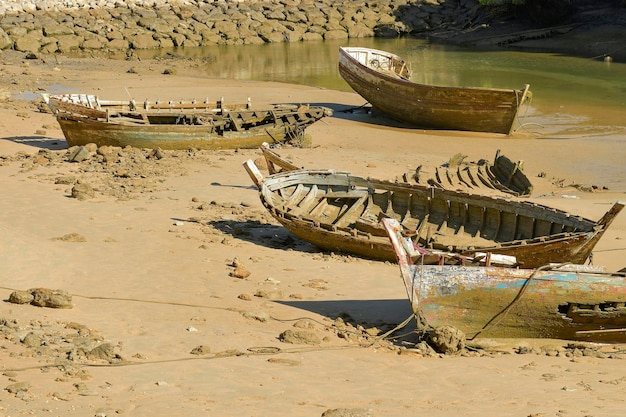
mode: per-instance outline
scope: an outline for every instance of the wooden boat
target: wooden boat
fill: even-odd
[[[428,176],[422,171],[422,166],[418,166],[414,171],[403,174],[403,181],[449,189],[464,190],[473,192],[482,191],[495,191],[518,196],[530,195],[534,186],[523,171],[523,161],[513,162],[498,150],[492,163],[484,159],[474,162],[466,162],[462,160],[466,157],[460,154],[454,155],[447,163],[435,168],[434,175]]]
[[[438,86],[421,84],[410,81],[411,73],[404,59],[389,52],[360,47],[340,47],[338,68],[340,74],[351,87],[374,107],[393,118],[421,128],[489,132],[511,134],[521,106],[531,95],[528,84],[522,90],[470,87]]]
[[[536,267],[552,262],[584,263],[601,237],[615,217],[624,208],[624,203],[618,202],[597,222],[556,209],[529,202],[516,201],[424,186],[357,177],[345,172],[329,170],[299,170],[282,172],[264,178],[252,160],[247,160],[243,165],[259,189],[261,202],[276,220],[298,237],[328,251],[339,252],[380,260],[395,261],[396,256],[379,219],[387,217],[398,219],[419,246],[468,256],[480,252],[514,256],[523,267]]]
[[[125,147],[173,149],[228,149],[257,147],[264,142],[280,142],[301,140],[306,127],[324,117],[332,115],[332,109],[319,106],[281,104],[260,110],[252,109],[249,104],[226,107],[222,100],[214,103],[204,102],[153,103],[145,102],[139,106],[133,101],[113,101],[101,100],[94,95],[77,94],[55,95],[42,94],[43,98],[57,118],[69,146],[82,145],[94,143],[100,146],[106,145]]]
[[[445,325],[451,325],[462,331],[471,339],[478,336],[500,338],[549,338],[606,342],[626,342],[626,273],[608,273],[601,268],[584,265],[560,264],[551,264],[535,269],[523,269],[491,266],[443,265],[426,265],[414,261],[407,250],[412,250],[414,243],[404,232],[399,222],[393,219],[383,219],[382,221],[397,256],[398,263],[411,306],[419,326],[439,327]]]
[[[533,185],[523,171],[521,162],[513,162],[497,150],[493,163],[483,160],[473,164],[465,164],[451,161],[461,158],[452,157],[448,163],[436,168],[433,176],[426,177],[422,171],[421,166],[417,167],[413,172],[402,174],[402,181],[409,183],[413,183],[447,189],[475,191],[482,190],[487,191],[491,190],[517,196],[529,195],[533,189]],[[273,174],[284,171],[301,169],[299,167],[282,157],[270,148],[268,144],[264,143],[259,147],[265,159],[269,173]]]

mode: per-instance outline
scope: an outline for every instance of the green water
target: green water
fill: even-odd
[[[531,108],[524,116],[528,127],[547,137],[609,136],[619,140],[626,132],[626,64],[605,61],[592,57],[584,58],[537,52],[519,52],[511,50],[481,50],[431,43],[427,40],[406,38],[396,39],[367,38],[335,41],[280,43],[257,45],[203,47],[172,51],[142,52],[152,56],[169,53],[200,60],[199,70],[208,77],[282,82],[309,85],[345,91],[352,91],[337,72],[338,46],[365,46],[393,52],[407,60],[413,72],[412,81],[438,85],[472,86],[521,89],[526,84],[530,84],[533,97]]]

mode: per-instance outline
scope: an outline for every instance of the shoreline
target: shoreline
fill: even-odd
[[[621,46],[626,38],[623,29],[626,24],[626,7],[618,7],[607,1],[599,5],[582,3],[563,25],[541,27],[518,20],[504,20],[491,15],[487,7],[478,5],[477,0],[466,0],[455,6],[450,2],[409,4],[404,0],[386,0],[374,6],[338,4],[323,0],[316,8],[305,2],[245,1],[225,5],[206,0],[189,1],[137,0],[112,6],[98,0],[91,3],[56,2],[52,0],[38,5],[21,2],[4,2],[0,15],[0,50],[12,49],[29,54],[60,54],[81,51],[94,54],[122,53],[131,54],[133,50],[194,47],[216,45],[232,45],[315,41],[370,37],[392,38],[406,36],[429,39],[444,43],[481,47],[564,53],[585,58],[626,62],[626,49]]]
[[[412,315],[397,265],[320,251],[286,232],[267,212],[241,162],[261,157],[257,149],[167,152],[159,165],[131,150],[120,150],[108,163],[95,156],[81,164],[67,161],[68,148],[53,114],[40,111],[33,100],[0,100],[0,212],[0,263],[2,270],[0,408],[0,414],[11,415],[172,417],[178,415],[339,417],[408,416],[423,414],[431,417],[503,415],[536,416],[622,416],[624,408],[624,346],[546,339],[478,339],[459,355],[440,355],[418,343],[414,321],[390,334],[386,334]],[[371,122],[369,115],[345,114],[308,127],[314,146],[306,148],[284,147],[277,152],[300,167],[344,169],[360,176],[389,179],[422,165],[427,172],[442,164],[459,151],[472,161],[493,157],[497,150],[515,160],[524,160],[524,170],[534,180],[535,192],[528,200],[597,220],[616,199],[624,200],[626,189],[584,193],[569,184],[585,181],[584,161],[594,160],[609,173],[624,165],[614,147],[601,147],[591,140],[547,141],[458,132],[419,131]],[[43,86],[70,85],[81,92],[118,97],[129,84],[149,97],[193,97],[206,89],[214,97],[251,97],[260,104],[276,101],[328,102],[357,107],[363,102],[356,93],[279,83],[205,78],[181,72],[172,77],[161,74],[166,64],[150,60],[131,62],[46,56],[30,61],[22,52],[4,51],[0,82],[2,92],[39,91]],[[622,212],[597,244],[593,261],[613,272],[625,267],[626,215]],[[64,291],[72,297],[72,308],[56,309],[8,302],[11,293],[36,288]],[[72,183],[91,184],[95,197],[85,200],[72,199]],[[235,273],[235,265],[242,265],[250,274],[243,278]],[[300,335],[301,339],[286,341],[285,334]],[[138,73],[127,71],[136,64]]]

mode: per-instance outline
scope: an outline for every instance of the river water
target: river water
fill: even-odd
[[[276,43],[257,45],[203,47],[172,51],[144,51],[145,57],[153,57],[170,52],[203,61],[200,69],[207,77],[282,82],[309,85],[344,91],[353,91],[337,72],[338,46],[365,46],[393,52],[408,61],[413,72],[412,81],[428,84],[522,89],[528,83],[533,94],[531,106],[522,112],[520,129],[545,139],[592,137],[602,137],[608,140],[626,141],[626,64],[604,61],[601,56],[584,58],[537,52],[520,52],[512,50],[482,50],[432,43],[427,40],[407,38],[392,39],[367,38],[337,41]]]

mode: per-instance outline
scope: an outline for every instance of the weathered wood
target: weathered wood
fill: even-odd
[[[306,127],[324,117],[332,115],[332,110],[327,107],[289,104],[281,104],[273,105],[266,109],[251,109],[247,106],[240,110],[229,110],[220,105],[220,109],[197,108],[195,104],[187,104],[178,107],[173,103],[155,110],[156,105],[145,104],[145,109],[138,109],[134,102],[107,102],[90,95],[55,95],[41,94],[55,115],[69,146],[82,145],[93,143],[99,146],[131,146],[139,148],[182,149],[196,148],[201,149],[228,149],[256,147],[269,140],[277,142],[285,142],[300,138]]]
[[[625,205],[618,201],[601,220],[597,222],[560,210],[529,202],[511,200],[411,184],[361,178],[344,172],[317,170],[293,170],[267,176],[258,184],[261,201],[277,220],[297,236],[326,250],[347,253],[372,259],[395,260],[395,255],[384,230],[379,220],[388,217],[401,221],[406,231],[413,236],[417,244],[426,248],[457,253],[463,256],[471,256],[478,252],[515,256],[523,267],[536,267],[552,262],[584,263],[599,240],[614,218]],[[296,207],[289,202],[294,194],[300,195],[309,190]],[[554,227],[532,227],[537,221]],[[370,235],[362,238],[359,231]],[[521,223],[532,226],[522,228]]]
[[[511,134],[521,106],[531,94],[527,85],[521,90],[472,87],[436,86],[416,83],[409,80],[410,74],[402,58],[388,52],[362,47],[340,47],[338,68],[340,74],[353,89],[375,107],[392,118],[423,128],[501,133]]]
[[[383,223],[397,258],[401,276],[414,314],[419,323],[434,327],[450,325],[462,331],[471,339],[477,336],[499,338],[553,338],[602,342],[626,343],[626,273],[609,273],[601,268],[584,265],[574,265],[548,264],[535,269],[473,265],[430,265],[420,263],[421,259],[429,257],[432,253],[422,248],[414,248],[413,242],[405,236],[402,226],[395,219],[383,219]],[[485,257],[493,262],[495,255],[487,253]],[[440,254],[449,258],[454,254]]]

